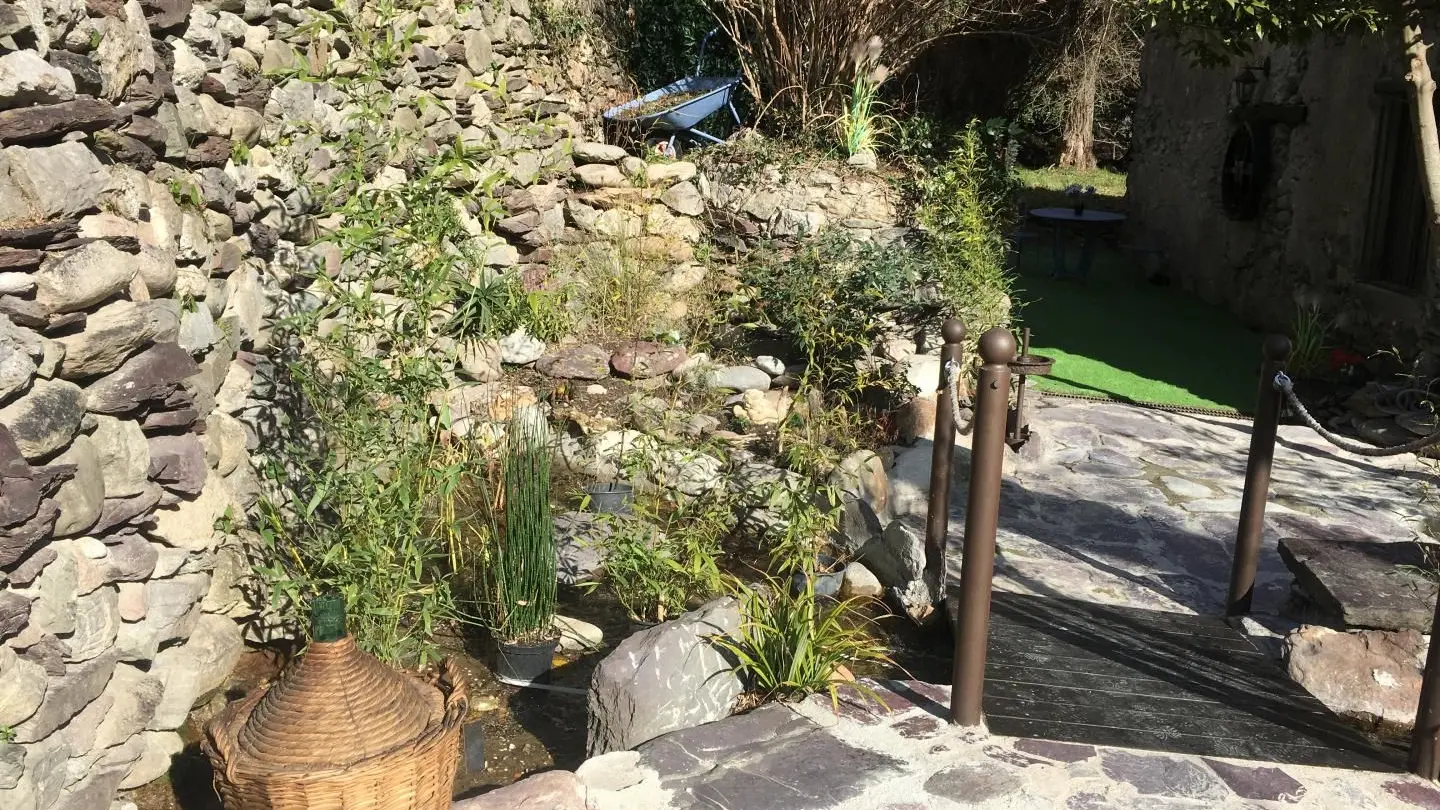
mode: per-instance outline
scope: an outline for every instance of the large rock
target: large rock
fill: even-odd
[[[106,748],[124,742],[147,727],[151,723],[164,692],[164,685],[156,673],[143,671],[133,665],[119,664],[105,692],[114,697],[110,708],[97,728],[94,748]]]
[[[9,590],[0,590],[0,642],[18,634],[28,623],[31,607],[29,599]]]
[[[53,532],[58,538],[80,533],[90,528],[100,517],[105,494],[103,471],[97,454],[89,436],[81,435],[76,437],[70,447],[55,460],[57,464],[75,465],[75,472],[72,478],[61,485],[54,498],[60,510]]]
[[[68,101],[75,97],[76,90],[74,79],[68,70],[50,65],[34,51],[20,50],[0,56],[0,107],[22,107]]]
[[[502,377],[502,358],[500,346],[493,340],[471,340],[465,342],[459,349],[458,354],[459,372],[462,377],[478,382],[494,382]]]
[[[65,656],[66,662],[71,664],[91,660],[113,645],[120,622],[118,607],[118,591],[113,587],[105,587],[76,598],[74,605],[76,629],[65,641],[69,651]]]
[[[453,804],[451,810],[588,810],[584,788],[574,773],[556,770],[537,774],[510,785]]]
[[[706,382],[709,387],[740,392],[751,390],[766,390],[770,388],[771,378],[767,373],[753,366],[730,366],[712,370],[707,377]]]
[[[138,74],[154,74],[156,67],[156,55],[148,24],[139,0],[128,0],[123,5],[121,15],[102,18],[103,31],[97,52],[102,79],[102,90],[105,97],[114,100],[119,99],[129,87]]]
[[[736,633],[742,620],[738,602],[728,597],[710,603],[698,610],[629,637],[600,663],[593,674],[589,691],[588,751],[590,756],[632,748],[666,733],[719,720],[729,715],[744,687],[732,664],[707,637]]]
[[[146,731],[139,735],[140,744],[143,748],[141,755],[132,765],[118,787],[122,790],[134,789],[160,778],[170,771],[174,757],[183,751],[185,744],[179,734],[171,731]]]
[[[200,495],[192,500],[183,500],[174,506],[157,509],[154,515],[154,525],[149,535],[172,547],[193,551],[212,550],[221,538],[215,529],[215,522],[229,510],[242,513],[226,480],[211,469]]]
[[[50,312],[63,313],[85,309],[110,299],[129,286],[137,271],[137,264],[134,256],[122,252],[105,241],[95,241],[75,250],[51,256],[35,276],[37,285],[36,302]],[[109,328],[111,317],[102,322],[102,327]]]
[[[892,587],[904,587],[913,581],[921,579],[925,565],[925,543],[926,527],[922,519],[911,515],[891,522],[884,529],[878,541],[871,543],[861,550],[861,558],[865,565],[870,568],[884,585]]]
[[[611,534],[613,527],[610,521],[597,514],[581,512],[565,512],[554,517],[557,552],[557,580],[568,585],[575,585],[592,580],[602,565],[601,545]]]
[[[109,373],[117,368],[130,355],[153,342],[175,340],[178,334],[179,322],[177,308],[174,301],[116,301],[88,316],[83,331],[56,338],[66,348],[58,373],[67,380]]]
[[[43,703],[33,716],[14,727],[16,742],[32,743],[47,737],[101,696],[119,661],[119,652],[112,649],[86,663],[68,667],[63,675],[50,679]]]
[[[527,365],[536,361],[543,356],[546,350],[546,345],[543,341],[528,334],[523,327],[499,340],[499,346],[502,362],[506,364],[521,365]]]
[[[27,393],[0,410],[0,425],[6,426],[24,458],[33,460],[50,454],[66,446],[76,434],[85,410],[85,395],[79,387],[67,381],[37,379]]]
[[[234,620],[214,614],[201,614],[188,640],[184,644],[160,650],[150,670],[163,684],[163,695],[149,721],[149,728],[162,731],[176,729],[181,725],[196,702],[222,686],[237,663],[244,647],[240,627]]]
[[[593,142],[581,142],[574,146],[573,155],[577,163],[617,163],[627,156],[626,150],[619,146]]]
[[[611,359],[611,364],[617,374],[634,379],[647,379],[670,373],[688,358],[688,354],[684,346],[662,344],[643,341],[632,341],[617,348]]]
[[[95,415],[96,427],[90,437],[100,463],[104,482],[104,490],[106,498],[117,498],[137,495],[145,491],[150,465],[150,457],[148,443],[138,423],[109,416]]]
[[[153,659],[164,645],[174,640],[189,638],[201,617],[199,602],[208,590],[209,575],[192,573],[179,575],[170,579],[154,580],[145,583],[146,616],[141,622],[122,624],[117,635],[115,647],[124,660],[136,661]]]
[[[619,168],[613,165],[596,163],[579,166],[574,171],[574,176],[584,184],[593,188],[615,188],[627,185],[626,178]]]
[[[47,688],[47,677],[43,668],[37,664],[18,658],[14,650],[0,645],[0,726],[13,728],[33,716],[41,704]]]
[[[610,366],[610,353],[599,346],[592,344],[584,344],[564,349],[542,357],[536,363],[536,369],[548,376],[565,379],[575,379],[596,380],[608,377]]]
[[[1333,711],[1371,727],[1380,726],[1391,732],[1408,733],[1414,726],[1428,644],[1425,637],[1415,630],[1396,632],[1377,631],[1339,632],[1321,626],[1304,626],[1287,637],[1285,643],[1288,670],[1292,678]]]
[[[78,131],[89,132],[113,126],[119,122],[120,117],[114,106],[103,100],[86,98],[50,105],[0,111],[0,143],[11,144],[50,140],[57,140],[66,133]]]
[[[94,154],[81,143],[68,142],[41,148],[6,147],[0,154],[0,223],[19,220],[52,220],[76,216],[99,207],[101,195],[109,188],[110,176]]]
[[[176,343],[166,342],[156,344],[128,360],[117,370],[93,383],[86,391],[86,407],[92,412],[104,414],[123,413],[134,410],[142,404],[153,400],[162,401],[175,391],[181,381],[194,376],[200,369],[188,353]]]
[[[204,450],[198,437],[189,433],[178,435],[162,435],[150,437],[148,441],[150,462],[149,478],[174,492],[189,495],[198,495],[204,486],[208,469]]]
[[[1415,542],[1392,543],[1286,538],[1279,543],[1281,557],[1305,593],[1325,616],[1346,627],[1430,632],[1439,585],[1429,572],[1435,569],[1426,548]]]
[[[0,403],[26,388],[37,372],[36,359],[43,357],[43,344],[38,335],[26,329],[14,325],[8,317],[0,315]]]

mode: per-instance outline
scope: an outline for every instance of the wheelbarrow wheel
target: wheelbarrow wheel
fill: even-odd
[[[687,150],[683,138],[677,134],[672,135],[654,136],[647,139],[647,152],[651,155],[679,160]]]

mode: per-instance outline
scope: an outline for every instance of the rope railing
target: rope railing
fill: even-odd
[[[963,372],[959,362],[953,359],[945,364],[945,376],[950,395],[949,400],[952,418],[957,432],[961,435],[969,435],[973,428],[973,413],[971,419],[965,419],[962,413],[959,383]]]
[[[1404,444],[1390,447],[1378,447],[1351,440],[1327,429],[1307,410],[1294,391],[1294,383],[1285,372],[1281,371],[1275,374],[1273,381],[1275,389],[1281,393],[1292,411],[1309,427],[1335,447],[1350,453],[1366,457],[1390,457],[1414,453],[1440,443],[1440,431]]]

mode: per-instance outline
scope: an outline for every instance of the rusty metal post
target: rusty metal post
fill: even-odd
[[[984,333],[978,349],[984,363],[979,374],[972,441],[971,473],[963,549],[963,560],[955,634],[950,721],[963,726],[980,726],[982,719],[982,704],[996,538],[998,523],[1011,374],[1008,364],[1015,359],[1016,342],[1013,334],[1001,326]]]
[[[1267,338],[1264,345],[1256,409],[1254,419],[1226,610],[1228,616],[1244,615],[1250,611],[1264,525],[1264,519],[1280,413],[1283,397],[1274,384],[1275,374],[1284,371],[1292,350],[1290,340],[1282,335],[1273,335]]]
[[[950,482],[956,427],[953,416],[952,388],[948,383],[947,374],[951,364],[959,364],[966,330],[962,321],[952,318],[945,321],[941,330],[944,341],[940,355],[941,366],[936,407],[926,541],[926,570],[936,575],[937,582],[943,579],[940,575],[944,572],[950,496]]]
[[[1440,734],[1440,642],[1435,641],[1435,631],[1440,628],[1440,601],[1437,601],[1436,611],[1432,620],[1432,639],[1427,658],[1410,750],[1409,767],[1411,773],[1433,781],[1440,779],[1440,746],[1436,743]]]

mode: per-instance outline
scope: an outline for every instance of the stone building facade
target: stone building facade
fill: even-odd
[[[1319,39],[1300,47],[1262,47],[1254,56],[1219,68],[1198,68],[1172,41],[1156,38],[1145,50],[1135,124],[1129,190],[1132,225],[1163,252],[1170,278],[1179,286],[1230,309],[1258,330],[1283,330],[1293,322],[1298,298],[1318,300],[1325,315],[1337,319],[1336,338],[1361,351],[1396,348],[1407,361],[1440,345],[1430,334],[1440,322],[1432,317],[1433,281],[1405,87],[1403,54],[1392,39],[1358,36]],[[1230,141],[1247,122],[1268,154],[1268,169],[1258,184],[1254,218],[1236,220],[1226,210],[1222,190]],[[1244,106],[1237,81],[1249,70],[1254,97]]]

